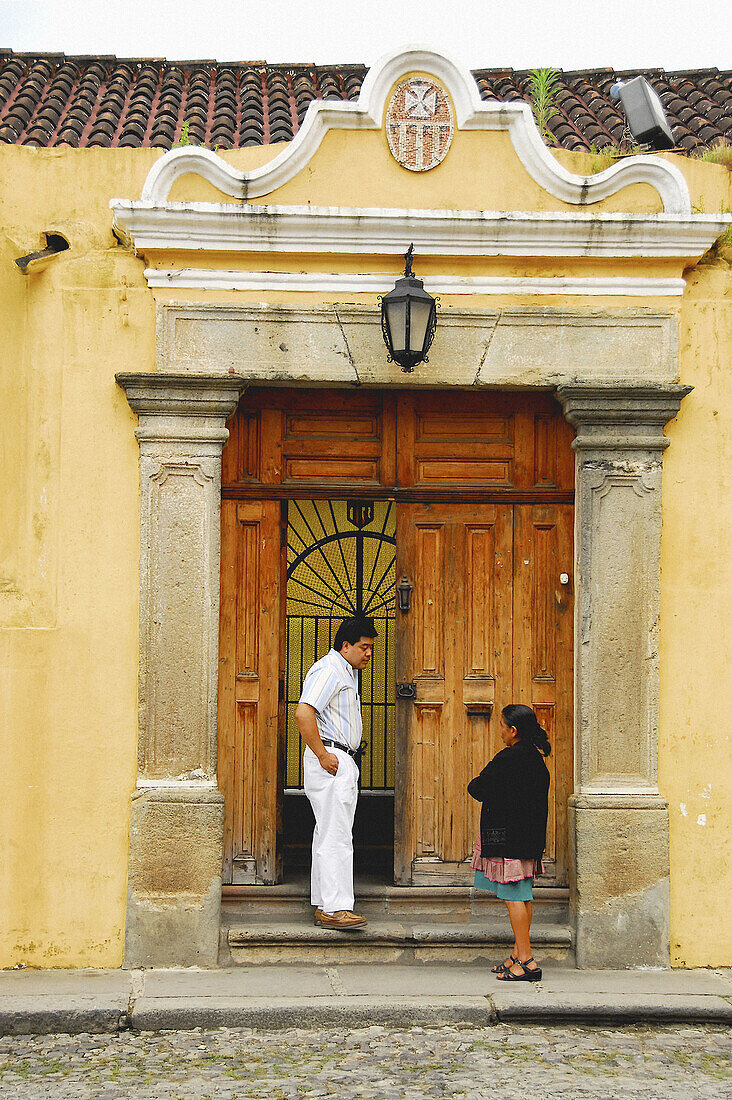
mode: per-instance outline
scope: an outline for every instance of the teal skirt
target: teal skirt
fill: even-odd
[[[533,876],[513,882],[504,884],[494,882],[486,877],[482,871],[475,870],[474,885],[476,889],[487,891],[496,895],[500,900],[529,902],[533,900]]]

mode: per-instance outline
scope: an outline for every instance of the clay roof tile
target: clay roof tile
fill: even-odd
[[[212,60],[119,59],[113,56],[69,57],[62,54],[34,55],[0,51],[0,142],[44,145],[67,144],[135,147],[145,144],[168,148],[187,119],[190,139],[206,145],[232,147],[292,140],[312,100],[357,99],[366,73],[365,66],[272,65],[259,61],[218,63]],[[656,68],[643,73],[659,93],[679,147],[695,150],[717,143],[732,134],[732,72],[709,68],[668,73]],[[600,147],[627,139],[626,119],[608,94],[613,83],[639,74],[633,71],[619,73],[607,68],[557,72],[558,87],[548,128],[558,144],[568,148]],[[485,100],[530,101],[529,72],[494,68],[474,72],[481,97]]]

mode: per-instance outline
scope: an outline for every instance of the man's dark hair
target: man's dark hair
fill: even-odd
[[[357,616],[343,620],[338,629],[333,642],[333,647],[337,652],[341,651],[344,642],[354,645],[362,638],[376,638],[378,634],[373,619],[369,617]]]

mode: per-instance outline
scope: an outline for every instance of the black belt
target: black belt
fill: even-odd
[[[359,764],[366,747],[366,742],[362,741],[358,748],[354,750],[339,743],[326,739],[322,739],[322,744],[326,747],[334,747],[346,753],[350,756]]]

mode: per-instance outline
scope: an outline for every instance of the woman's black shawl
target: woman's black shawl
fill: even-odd
[[[541,859],[545,848],[548,805],[549,773],[542,755],[532,743],[519,741],[497,754],[468,786],[468,793],[482,804],[480,827],[481,843],[481,856],[490,858]]]

